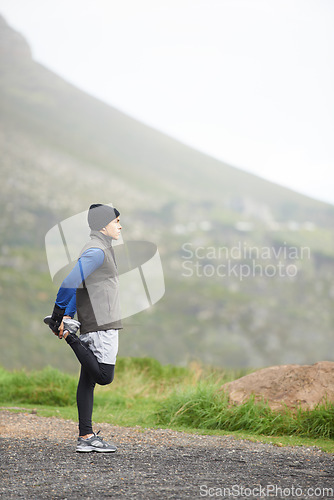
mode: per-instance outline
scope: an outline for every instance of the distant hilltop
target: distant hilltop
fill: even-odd
[[[32,55],[31,50],[26,40],[21,34],[9,27],[3,16],[0,15],[0,55],[1,59],[9,59],[12,64],[14,59],[31,59]]]

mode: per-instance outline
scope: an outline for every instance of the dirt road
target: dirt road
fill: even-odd
[[[143,499],[248,498],[252,499],[273,498],[295,499],[320,498],[334,498],[334,456],[312,448],[293,447],[288,448],[239,440],[230,437],[202,436],[160,429],[122,428],[105,424],[97,425],[104,437],[118,446],[118,451],[113,454],[102,454],[94,453],[80,454],[75,452],[77,429],[75,422],[52,418],[45,418],[29,413],[13,413],[2,409],[0,414],[1,442],[1,470],[0,497],[6,499],[77,499],[130,498]]]

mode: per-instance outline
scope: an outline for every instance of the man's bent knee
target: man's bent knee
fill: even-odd
[[[100,367],[100,376],[98,381],[97,379],[97,383],[100,385],[107,385],[111,383],[113,381],[114,377],[114,371],[115,365],[114,365],[99,363]]]

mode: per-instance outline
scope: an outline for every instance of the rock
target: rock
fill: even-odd
[[[225,391],[229,396],[229,400],[235,404],[239,404],[247,400],[251,395],[255,395],[255,400],[263,400],[267,401],[271,409],[277,410],[285,407],[294,408],[312,409],[320,403],[330,402],[334,404],[334,362],[324,361],[309,365],[296,365],[298,364],[275,366],[259,370],[229,383],[224,384],[221,389]]]

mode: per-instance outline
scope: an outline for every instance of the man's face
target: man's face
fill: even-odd
[[[104,227],[105,231],[102,231],[103,233],[112,238],[116,240],[118,240],[120,236],[120,232],[122,228],[122,227],[119,221],[119,217],[115,218],[117,219],[112,220],[109,224]]]

